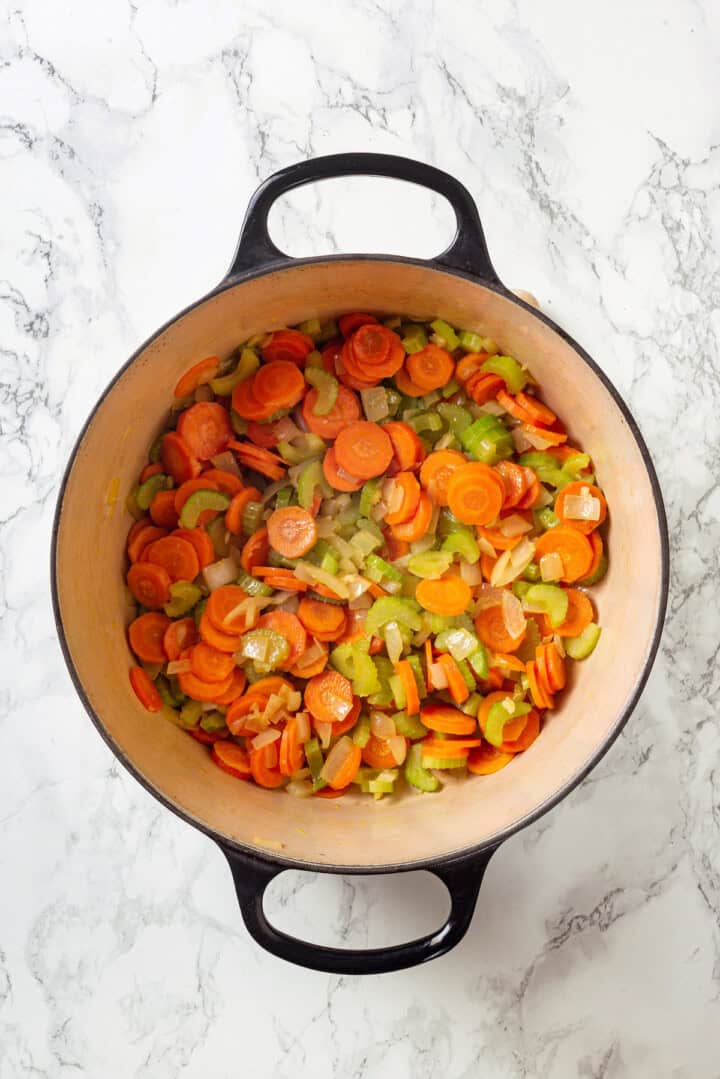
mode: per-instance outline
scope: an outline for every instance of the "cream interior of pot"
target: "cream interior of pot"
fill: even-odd
[[[482,843],[531,814],[581,771],[618,722],[633,695],[649,652],[658,616],[661,587],[661,543],[650,480],[635,438],[609,392],[573,349],[551,329],[507,299],[479,285],[438,270],[394,262],[351,260],[289,267],[234,286],[190,311],[155,339],[120,378],[98,408],[80,446],[65,493],[60,520],[56,568],[61,615],[70,655],[89,702],[113,743],[151,787],[186,815],[232,840],[286,858],[342,866],[408,864]],[[124,583],[126,533],[131,522],[123,503],[145,462],[177,377],[193,362],[211,353],[224,356],[249,335],[317,316],[323,319],[354,310],[442,317],[455,325],[492,335],[506,351],[531,367],[549,404],[568,423],[571,439],[592,455],[610,507],[609,546],[610,572],[595,593],[603,635],[591,659],[573,666],[572,683],[532,747],[495,775],[449,781],[440,795],[421,795],[410,792],[377,802],[352,793],[338,800],[299,799],[232,778],[213,765],[208,750],[159,715],[146,712],[131,692],[127,672],[132,661],[124,631],[132,615]]]

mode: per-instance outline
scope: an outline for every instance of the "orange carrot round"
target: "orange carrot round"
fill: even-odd
[[[363,480],[339,468],[337,461],[334,447],[330,447],[326,452],[323,461],[323,473],[330,486],[338,491],[349,493],[359,490],[363,485]]]
[[[517,651],[525,637],[525,633],[515,638],[511,637],[506,629],[501,606],[499,605],[484,608],[477,613],[475,617],[476,630],[482,641],[492,652],[509,653]]]
[[[260,403],[254,394],[254,376],[239,383],[234,389],[232,395],[232,407],[239,416],[247,420],[260,422],[270,419],[274,411],[272,407]]]
[[[172,581],[193,581],[199,572],[199,562],[197,554],[193,545],[184,539],[172,535],[156,540],[147,547],[144,553],[144,560],[164,568]]]
[[[172,530],[177,526],[178,520],[178,514],[174,505],[175,492],[171,490],[162,490],[155,493],[149,508],[149,512],[153,522],[158,526],[165,529]]]
[[[423,348],[408,356],[406,362],[406,368],[409,376],[413,383],[427,393],[446,386],[453,378],[455,365],[451,355],[444,349],[434,344],[430,343]]]
[[[469,378],[464,387],[466,393],[476,404],[481,405],[493,399],[503,388],[505,384],[503,377],[488,372],[478,371]]]
[[[350,424],[341,431],[334,444],[335,457],[339,468],[356,477],[365,480],[381,475],[386,471],[393,456],[393,447],[389,436],[381,426],[370,421],[361,420]]]
[[[425,391],[419,386],[414,383],[407,371],[406,367],[403,367],[395,374],[394,379],[397,389],[406,397],[416,398],[424,396]]]
[[[231,656],[214,648],[202,641],[191,648],[190,657],[192,671],[196,676],[206,682],[222,682],[230,676],[235,667],[235,663]]]
[[[588,575],[593,559],[593,549],[587,537],[577,529],[566,526],[560,525],[544,533],[536,542],[536,557],[538,561],[546,554],[557,553],[560,557],[563,567],[563,575],[562,579],[568,583],[572,583]]]
[[[395,666],[395,670],[400,680],[406,698],[405,705],[405,709],[408,715],[416,715],[420,710],[420,700],[418,688],[412,668],[410,664],[407,660],[399,660]]]
[[[233,473],[223,469],[210,468],[204,471],[202,475],[203,479],[215,485],[215,489],[219,490],[227,495],[231,498],[243,489],[243,484],[239,477]]]
[[[198,475],[201,470],[201,465],[189,446],[178,432],[170,432],[163,437],[161,449],[162,462],[166,473],[172,476],[176,483],[180,484]]]
[[[254,378],[253,391],[256,398],[261,404],[272,407],[274,412],[291,408],[301,400],[305,391],[306,383],[301,372],[295,363],[287,361],[273,361],[260,367]]]
[[[232,634],[217,628],[208,617],[206,609],[201,615],[198,627],[201,640],[207,645],[216,650],[231,656],[240,649],[239,634]],[[253,622],[249,622],[245,628],[249,629],[253,628]]]
[[[306,708],[318,721],[332,723],[338,722],[344,719],[353,707],[353,697],[352,686],[349,680],[339,672],[334,670],[327,670],[309,680],[306,684],[304,692],[304,700]]]
[[[346,623],[346,612],[344,607],[307,597],[304,597],[300,602],[297,613],[298,617],[310,635],[323,642],[337,641],[344,634]]]
[[[235,743],[226,741],[219,741],[213,744],[211,755],[214,762],[224,771],[240,779],[249,779],[251,774],[250,760],[247,752]]]
[[[278,508],[272,513],[267,523],[268,538],[272,548],[285,558],[300,558],[312,548],[317,540],[317,527],[315,519],[310,512],[298,506]]]
[[[170,619],[165,615],[158,612],[147,612],[134,619],[128,628],[128,637],[131,649],[140,660],[150,663],[163,663],[167,660],[163,642],[165,633],[170,624]]]
[[[393,450],[393,455],[388,472],[391,476],[402,471],[417,471],[426,457],[424,446],[418,435],[410,425],[402,421],[391,421],[383,425],[383,431],[389,436]]]
[[[302,418],[309,431],[325,439],[335,439],[338,435],[348,424],[358,421],[361,415],[361,408],[356,394],[350,389],[340,384],[335,403],[330,411],[325,415],[316,415],[314,411],[318,398],[318,391],[315,387],[311,388],[304,398],[302,408]]]
[[[239,635],[246,631],[244,614],[235,615],[234,611],[247,597],[245,592],[240,586],[229,584],[218,588],[210,593],[205,610],[208,619],[220,632],[231,635],[235,634]]]
[[[209,460],[223,451],[232,437],[232,432],[228,410],[217,402],[197,402],[180,414],[177,426],[177,431],[196,458],[201,461]]]
[[[156,564],[145,562],[137,562],[131,566],[127,576],[127,584],[135,599],[143,606],[149,609],[159,609],[169,600],[171,579],[165,568]]]
[[[505,489],[501,477],[489,466],[480,462],[468,462],[452,472],[449,478],[447,488],[449,508],[456,518],[465,524],[487,525],[496,519],[500,513],[505,495]]]
[[[364,313],[356,312],[341,316],[338,320],[338,326],[344,338],[348,337],[361,326],[365,324],[376,324],[377,320],[374,316]]]
[[[217,696],[215,703],[222,706],[229,706],[239,697],[243,694],[247,683],[247,677],[244,671],[236,667],[232,673],[230,686],[225,693]]]
[[[297,330],[291,329],[284,329],[273,332],[269,340],[262,350],[263,359],[266,363],[277,362],[291,362],[300,366],[304,366],[305,361],[315,346],[311,337]]]
[[[471,750],[466,763],[468,771],[477,775],[487,775],[499,771],[512,761],[514,754],[504,752],[489,744],[485,744],[477,749]]]
[[[442,578],[438,580],[421,580],[416,589],[416,600],[424,609],[439,615],[452,616],[463,613],[467,608],[472,597],[470,586],[460,576]]]
[[[146,547],[155,540],[165,537],[167,534],[167,530],[161,527],[149,524],[144,525],[140,522],[136,522],[142,527],[131,529],[128,536],[127,549],[128,556],[131,562],[136,562],[140,560]]]
[[[253,501],[261,501],[262,495],[258,488],[252,487],[246,487],[232,498],[229,506],[226,511],[225,518],[225,525],[227,530],[236,535],[242,534],[243,529],[242,520],[244,511],[248,504]]]
[[[214,561],[216,557],[212,541],[208,533],[198,526],[191,529],[181,528],[175,529],[171,535],[177,538],[182,539],[191,544],[197,554],[200,570]]]
[[[578,481],[569,484],[558,493],[555,501],[554,510],[563,525],[571,527],[587,535],[595,530],[607,519],[607,502],[601,490],[596,486],[583,481]],[[600,517],[596,520],[581,520],[568,517],[566,511],[568,497],[575,497],[580,496],[583,490],[587,491],[588,496],[596,498],[600,505]]]
[[[284,637],[289,647],[289,655],[282,665],[282,669],[286,670],[295,665],[300,657],[306,649],[307,637],[305,629],[297,616],[289,612],[276,610],[262,615],[258,620],[257,627],[270,629]]]
[[[249,442],[242,443],[233,440],[228,443],[229,448],[234,452],[242,464],[274,481],[282,478],[286,470],[286,464],[280,456]]]
[[[574,588],[567,588],[566,592],[568,599],[568,608],[565,620],[559,627],[553,627],[550,623],[548,617],[544,615],[544,627],[546,634],[557,634],[562,637],[575,637],[580,635],[589,624],[593,621],[594,613],[591,600],[582,592]]]
[[[413,517],[409,520],[400,524],[391,526],[390,531],[395,540],[406,543],[412,543],[424,537],[430,524],[433,512],[433,503],[427,492],[422,491],[419,496],[417,508]]]
[[[457,735],[470,735],[477,731],[477,723],[476,719],[448,705],[437,703],[431,703],[424,706],[421,711],[421,722],[430,730]]]
[[[435,504],[445,507],[448,505],[448,495],[447,490],[450,477],[454,471],[467,463],[463,454],[454,450],[445,449],[430,453],[425,459],[420,470],[420,480]]]
[[[388,509],[385,515],[385,520],[388,525],[395,525],[403,523],[411,519],[417,511],[421,492],[419,484],[414,472],[399,472],[392,478],[393,492],[390,498],[390,505],[396,504],[396,508],[392,510]]]
[[[171,622],[167,628],[163,640],[164,651],[169,661],[177,660],[182,652],[189,648],[197,642],[197,629],[193,617],[185,617]]]
[[[250,766],[253,779],[258,785],[269,789],[273,789],[282,786],[286,780],[278,767],[278,749],[276,743],[272,743],[250,753]]]
[[[280,772],[285,776],[290,776],[302,768],[305,757],[303,745],[298,741],[297,722],[296,717],[291,717],[286,724],[281,737],[279,756],[279,764]]]
[[[156,712],[161,710],[162,706],[162,700],[152,680],[147,673],[142,667],[135,666],[130,668],[129,675],[131,686],[140,703],[150,712]]]
[[[396,760],[389,746],[388,741],[372,734],[366,744],[362,749],[361,754],[363,762],[372,768],[383,770],[396,768],[397,764]]]
[[[201,385],[205,384],[216,376],[219,366],[218,357],[210,356],[198,362],[185,372],[176,385],[174,391],[175,398],[182,398],[192,393]]]

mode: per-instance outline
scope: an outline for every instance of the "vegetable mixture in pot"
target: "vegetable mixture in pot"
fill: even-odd
[[[296,327],[251,337],[228,362],[210,356],[191,367],[176,385],[170,421],[155,442],[127,506],[136,519],[127,538],[127,584],[140,609],[128,629],[129,645],[140,663],[130,669],[131,686],[149,712],[160,712],[208,747],[217,766],[237,777],[300,796],[340,796],[353,786],[379,799],[394,792],[402,779],[421,793],[438,791],[447,772],[486,775],[507,766],[539,736],[544,717],[566,685],[568,662],[591,654],[601,634],[587,589],[603,577],[608,564],[599,530],[608,514],[589,456],[570,444],[562,421],[540,400],[532,374],[490,340],[442,321],[350,313],[326,324],[312,318]]]

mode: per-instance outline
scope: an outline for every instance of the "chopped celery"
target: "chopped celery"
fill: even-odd
[[[136,489],[134,489],[129,492],[125,501],[125,507],[128,513],[137,521],[145,515],[143,510],[137,505],[136,498]]]
[[[410,747],[405,764],[404,773],[407,782],[419,790],[430,793],[438,790],[440,786],[440,780],[423,766],[422,749],[420,745],[415,745]]]
[[[467,352],[478,352],[482,350],[483,338],[478,334],[471,331],[461,331],[458,336],[460,347]]]
[[[382,627],[393,620],[415,632],[421,628],[420,608],[416,601],[404,598],[386,596],[375,600],[367,615],[366,622],[366,632],[371,636],[377,634]]]
[[[475,564],[479,560],[480,552],[476,538],[472,530],[466,527],[459,526],[457,530],[446,537],[442,544],[442,551],[452,554],[458,553],[468,564]]]
[[[334,338],[339,336],[339,328],[336,320],[332,319],[322,322],[320,332],[317,339],[318,343],[323,343],[331,340]]]
[[[491,465],[512,455],[514,451],[514,444],[510,433],[495,415],[487,415],[479,418],[463,431],[460,437],[461,444],[470,455],[484,463]]]
[[[195,728],[198,724],[203,713],[202,703],[194,700],[188,700],[182,707],[178,717],[179,725],[187,729]]]
[[[467,659],[475,653],[482,646],[474,634],[463,628],[451,628],[443,631],[435,637],[435,648],[439,651],[449,653],[456,662]]]
[[[244,658],[252,661],[257,671],[263,673],[268,673],[286,661],[289,655],[289,646],[285,637],[273,630],[263,628],[249,631],[241,637],[239,651]]]
[[[440,634],[445,630],[457,627],[457,620],[455,616],[445,616],[427,612],[424,616],[429,618],[429,624],[432,635]]]
[[[352,738],[353,742],[361,748],[365,747],[369,740],[371,732],[369,715],[361,715],[353,730]]]
[[[192,613],[195,621],[198,626],[207,604],[207,596],[198,602],[195,606]]]
[[[170,599],[164,606],[165,614],[171,618],[176,618],[187,614],[201,598],[202,594],[200,588],[190,582],[180,580],[169,585]]]
[[[419,697],[423,701],[427,696],[426,679],[421,660],[418,655],[413,654],[408,657],[408,661],[414,677]]]
[[[456,331],[445,321],[441,319],[431,321],[430,325],[436,335],[443,340],[437,343],[451,352],[458,348],[460,343]]]
[[[163,474],[156,474],[151,476],[143,483],[139,485],[135,493],[135,500],[138,507],[142,510],[147,510],[156,494],[160,491],[167,489],[169,482],[169,477]]]
[[[353,537],[349,541],[351,547],[355,548],[364,559],[383,543],[383,539],[367,530],[360,528]]]
[[[205,731],[209,733],[217,733],[225,729],[226,725],[224,716],[220,711],[215,710],[205,713],[200,721],[200,727]]]
[[[227,557],[229,549],[226,537],[227,533],[224,516],[217,517],[206,526],[206,530],[212,541],[215,554],[218,559]]]
[[[377,522],[371,517],[365,517],[361,515],[357,519],[357,529],[369,532],[376,537],[379,541],[384,542],[385,537],[382,530]]]
[[[472,415],[468,410],[458,405],[443,401],[437,405],[437,412],[447,424],[450,431],[458,438],[472,423]]]
[[[306,374],[309,369],[323,369],[323,362],[321,353],[317,349],[313,349],[306,358],[304,370]]]
[[[308,462],[300,472],[297,481],[297,492],[299,505],[308,510],[312,507],[316,497],[316,492],[319,490],[322,497],[330,497],[331,490],[324,476],[321,463],[318,459]]]
[[[325,780],[321,778],[320,774],[324,764],[324,760],[318,739],[313,737],[304,744],[305,755],[313,782],[313,789],[318,790],[324,788],[327,784]]]
[[[489,663],[487,651],[484,645],[480,644],[479,648],[468,657],[468,663],[480,680],[488,678],[489,668]]]
[[[441,417],[435,413],[426,412],[422,412],[408,420],[410,426],[419,434],[425,431],[437,433],[442,432],[443,426]]]
[[[581,473],[590,466],[590,456],[580,452],[571,455],[564,460],[562,466],[562,471],[568,474],[574,480],[582,479]]]
[[[525,609],[539,611],[548,615],[551,626],[556,627],[561,625],[567,616],[568,604],[568,595],[566,590],[555,585],[544,583],[531,585],[524,598]]]
[[[560,522],[556,514],[549,507],[545,507],[537,511],[536,510],[534,515],[539,526],[546,531],[558,526]]]
[[[501,747],[503,740],[503,733],[505,725],[511,720],[527,714],[531,711],[531,705],[521,701],[515,701],[509,696],[502,701],[498,701],[490,707],[485,725],[484,736],[489,743],[496,747]]]
[[[388,680],[394,702],[398,709],[404,709],[407,703],[405,691],[399,675],[393,674]]]
[[[368,703],[374,707],[381,708],[385,708],[391,705],[393,698],[392,691],[389,684],[389,679],[394,675],[394,669],[389,659],[386,656],[379,655],[372,657],[380,685],[380,691],[372,694],[368,699]]]
[[[423,767],[427,769],[448,769],[461,768],[465,767],[466,762],[464,758],[452,758],[430,757],[423,753],[422,758]]]
[[[427,336],[423,327],[415,324],[405,324],[402,328],[402,343],[406,353],[411,354],[417,352],[426,347],[428,341]]]
[[[288,559],[281,555],[275,550],[271,548],[267,560],[268,565],[283,568],[293,568],[297,565],[298,561],[297,559]]]
[[[312,410],[315,416],[325,416],[329,414],[337,401],[339,384],[337,379],[322,368],[306,367],[304,372],[306,380],[317,389],[317,399]]]
[[[183,506],[180,515],[180,525],[185,528],[193,528],[198,524],[198,520],[202,512],[206,510],[211,510],[223,512],[227,509],[230,503],[230,498],[223,492],[207,489],[201,489],[192,493]]]
[[[402,580],[402,573],[393,566],[377,555],[371,554],[367,556],[365,564],[365,575],[379,585],[383,579],[400,583]]]
[[[512,593],[522,601],[532,585],[530,581],[516,579],[516,580],[512,582]]]
[[[590,655],[596,646],[601,634],[601,627],[595,623],[590,623],[582,632],[579,636],[572,638],[566,638],[564,642],[566,652],[572,659],[581,660]]]
[[[322,325],[319,319],[315,318],[312,318],[301,322],[297,325],[297,329],[302,333],[316,341],[319,337],[322,331]]]
[[[481,370],[498,375],[504,379],[508,390],[512,394],[516,394],[524,389],[528,380],[527,374],[516,360],[509,356],[495,355],[486,360],[482,366]]]
[[[245,507],[242,514],[242,529],[245,536],[249,537],[262,526],[264,507],[262,502],[258,501],[249,501]]]
[[[180,705],[180,701],[175,695],[173,688],[167,678],[160,674],[155,680],[155,686],[163,702],[167,707],[176,708]]]
[[[452,534],[458,530],[464,527],[461,523],[452,513],[448,508],[442,508],[438,519],[437,534],[441,537],[446,537]]]
[[[421,739],[427,735],[428,730],[422,723],[417,715],[409,716],[406,711],[399,711],[392,716],[398,734],[413,740]]]
[[[557,460],[549,453],[537,451],[523,454],[518,458],[518,465],[531,468],[537,475],[540,481],[555,487],[563,486],[567,481],[558,465]]]
[[[441,393],[443,398],[446,399],[452,396],[461,389],[460,385],[455,379],[451,379],[451,381],[442,389]]]
[[[539,564],[531,561],[525,569],[522,575],[524,580],[535,583],[541,581],[541,574]]]
[[[151,463],[158,463],[161,461],[163,440],[167,432],[163,431],[158,435],[157,435],[152,444],[149,453],[149,459]]]
[[[252,348],[243,348],[236,367],[231,373],[210,380],[209,385],[214,394],[218,396],[229,396],[238,384],[252,376],[258,369],[260,362],[257,354]]]
[[[245,435],[247,432],[249,422],[239,415],[235,410],[231,408],[230,413],[230,419],[232,428],[235,433],[241,436]]]
[[[606,574],[608,566],[608,558],[603,550],[598,565],[594,572],[589,575],[577,583],[583,586],[590,586],[599,582]]]
[[[284,508],[294,504],[296,504],[296,492],[290,484],[280,489],[276,494],[274,504],[276,509],[279,508]]]
[[[429,551],[411,555],[408,561],[408,570],[412,574],[423,579],[438,580],[446,573],[453,559],[451,552],[444,551]]]
[[[462,703],[458,706],[462,712],[473,717],[477,717],[483,698],[477,691],[471,693],[467,700]]]
[[[361,517],[369,517],[372,509],[381,498],[380,481],[378,478],[369,480],[363,485],[360,496],[359,510]]]
[[[273,589],[258,578],[253,577],[243,573],[238,579],[237,584],[250,596],[267,596],[272,595]]]
[[[466,660],[455,661],[468,690],[474,691],[476,687],[476,682],[472,672]]]
[[[345,643],[337,646],[330,654],[330,663],[342,674],[352,681],[353,691],[356,696],[366,697],[380,692],[381,686],[376,667],[366,649],[359,644]]]
[[[392,388],[386,387],[386,394],[389,412],[390,416],[395,416],[402,401],[402,395]]]

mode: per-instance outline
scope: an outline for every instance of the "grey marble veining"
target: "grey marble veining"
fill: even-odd
[[[718,774],[720,447],[718,344],[720,297],[720,8],[709,0],[610,0],[600,6],[557,0],[290,2],[11,0],[0,11],[0,809],[0,1077],[196,1077],[446,1079],[716,1079],[720,1074],[720,781]],[[260,178],[304,156],[348,149],[398,152],[432,161],[458,175],[478,198],[494,263],[508,285],[532,289],[546,310],[593,352],[628,401],[653,452],[667,502],[673,555],[669,616],[659,660],[635,716],[603,763],[566,802],[502,848],[489,868],[474,923],[463,946],[425,969],[363,980],[308,974],[261,954],[241,928],[227,869],[215,847],[162,809],[116,764],[83,713],[61,661],[49,607],[48,546],[53,506],[64,462],[92,403],[127,355],[159,324],[218,281],[227,267],[247,198]],[[273,215],[275,237],[293,253],[375,248],[428,256],[442,248],[451,228],[445,208],[426,196],[359,181],[298,193]],[[425,878],[373,882],[287,876],[272,891],[270,910],[279,923],[320,940],[379,944],[430,928],[444,914],[444,895]]]

